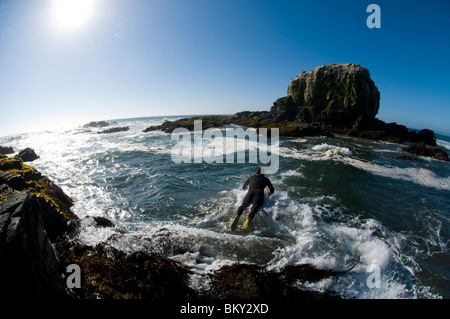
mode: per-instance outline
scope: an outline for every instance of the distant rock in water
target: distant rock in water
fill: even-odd
[[[99,121],[97,122],[93,121],[93,122],[88,123],[83,126],[83,127],[88,128],[101,128],[106,127],[113,124],[116,124],[116,122]]]
[[[425,142],[419,142],[412,145],[406,147],[402,149],[402,150],[415,155],[422,156],[432,157],[439,160],[447,161],[449,160],[447,152],[440,148],[427,148],[425,144]]]
[[[106,134],[120,132],[124,131],[128,131],[129,129],[129,127],[127,126],[125,127],[116,127],[108,129],[98,132],[98,134]]]
[[[434,132],[428,129],[424,129],[418,132],[417,139],[418,141],[422,141],[426,144],[430,145],[431,146],[437,146],[436,139]]]

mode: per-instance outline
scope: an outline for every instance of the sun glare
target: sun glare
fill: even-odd
[[[88,20],[90,19],[94,12],[94,0],[53,0],[53,18],[56,25],[62,28],[71,29],[75,29],[83,27]]]

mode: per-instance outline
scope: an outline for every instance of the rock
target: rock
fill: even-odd
[[[423,156],[431,156],[431,154],[428,148],[426,147],[424,142],[419,142],[412,145],[402,148],[402,150],[416,155]]]
[[[34,150],[30,148],[26,148],[26,149],[20,151],[18,155],[16,157],[21,159],[22,161],[26,162],[30,162],[35,160],[39,158],[39,157],[35,152]]]
[[[402,148],[402,150],[416,155],[423,156],[432,157],[439,160],[448,161],[448,153],[442,149],[438,148],[427,148],[425,144],[425,142],[419,142],[412,145]]]
[[[5,173],[0,173],[0,184],[9,186],[13,189],[20,191],[26,188],[27,185],[26,185],[24,177],[19,175],[16,175],[10,172],[3,172]]]
[[[93,218],[96,223],[98,227],[115,227],[114,223],[108,219],[104,217],[98,216],[94,216]]]
[[[432,148],[434,149],[430,149],[431,156],[436,159],[444,161],[449,161],[449,157],[447,152],[442,149],[438,148]]]
[[[98,132],[100,134],[106,134],[120,132],[124,131],[128,131],[129,129],[129,127],[127,126],[125,127],[116,127],[108,129]]]
[[[22,168],[22,165],[23,163],[21,159],[18,159],[10,157],[7,157],[0,159],[0,170],[4,171],[13,170],[17,170]]]
[[[8,147],[0,146],[0,154],[4,155],[6,154],[10,154],[14,153],[14,149],[12,147]]]
[[[113,124],[116,124],[116,122],[99,121],[97,122],[93,121],[93,122],[88,123],[83,126],[85,128],[101,128],[106,127]]]
[[[422,141],[426,144],[432,146],[437,146],[436,139],[434,132],[428,129],[424,129],[418,132],[418,141]]]
[[[58,253],[53,245],[56,238],[68,234],[73,230],[68,227],[68,221],[76,221],[76,216],[71,213],[70,208],[72,204],[71,199],[63,193],[61,189],[31,167],[25,164],[20,160],[12,158],[1,158],[0,163],[3,171],[0,176],[0,194],[1,198],[0,207],[0,297],[17,298],[67,298],[67,294],[63,274],[63,269],[58,257]],[[4,170],[9,166],[10,170]]]
[[[248,264],[238,264],[223,266],[212,275],[212,281],[210,286],[204,297],[209,298],[232,299],[266,299],[275,300],[304,298],[309,299],[333,299],[339,297],[331,292],[316,292],[305,289],[298,288],[297,281],[311,282],[318,281],[327,278],[347,273],[330,270],[320,270],[309,264],[288,266],[279,272],[267,270],[264,266]]]
[[[202,120],[202,130],[205,130],[209,128],[217,128],[225,126],[223,125],[231,124],[231,118],[233,117],[227,116],[217,116],[211,115],[213,116],[204,116],[188,118],[181,119],[174,121],[166,121],[160,125],[155,126],[151,126],[143,130],[143,132],[148,132],[160,130],[167,133],[172,133],[174,129],[181,128],[185,128],[191,131],[194,131],[194,121],[198,120]]]
[[[401,138],[403,140],[407,140],[409,137],[409,131],[406,126],[397,124],[398,123],[388,123],[384,125],[384,131],[390,134],[391,135]]]
[[[32,195],[30,191],[17,193],[11,192],[7,197],[7,201],[14,204],[2,206],[0,210],[0,216],[2,216],[2,227],[0,231],[0,264],[0,296],[11,298],[60,298],[66,296],[65,285],[62,275],[62,270],[55,250],[49,239],[43,217],[51,207],[49,203],[43,198]]]
[[[308,111],[301,111],[311,117],[313,122],[317,122],[338,127],[351,127],[360,116],[369,119],[375,118],[379,108],[380,93],[372,80],[371,81],[369,70],[356,64],[347,63],[349,64],[332,64],[320,66],[311,71],[303,72],[290,82],[287,92],[287,96],[292,98],[293,102],[299,110],[304,109]],[[287,112],[291,112],[291,107],[289,107]]]
[[[294,101],[293,97],[291,96],[281,98],[277,99],[273,104],[270,111],[272,117],[274,121],[291,121],[289,122],[295,121],[299,111],[298,105]],[[306,122],[309,123],[311,122]]]
[[[86,299],[146,299],[154,301],[168,300],[176,302],[188,300],[196,297],[196,292],[189,287],[189,270],[181,264],[163,256],[156,254],[141,252],[133,252],[128,254],[115,248],[100,243],[94,247],[85,245],[78,242],[73,243],[61,240],[56,244],[57,250],[61,252],[60,259],[64,265],[77,264],[83,269],[83,278],[82,287],[73,291],[75,298]]]

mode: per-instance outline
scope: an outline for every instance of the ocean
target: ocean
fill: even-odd
[[[319,268],[341,271],[350,270],[345,274],[315,282],[298,282],[298,286],[318,291],[329,291],[349,299],[402,298],[450,298],[450,212],[450,163],[423,157],[415,161],[400,160],[402,145],[343,136],[296,138],[279,138],[279,170],[268,176],[275,188],[275,194],[265,200],[264,205],[247,230],[238,229],[232,233],[229,226],[246,192],[241,188],[246,178],[255,173],[258,163],[175,163],[171,154],[177,142],[169,134],[159,131],[144,133],[144,128],[177,118],[175,116],[117,120],[116,126],[129,126],[129,131],[107,134],[97,134],[98,129],[81,126],[0,137],[0,145],[14,147],[16,151],[31,146],[41,158],[30,164],[61,187],[75,202],[72,209],[81,219],[80,240],[91,246],[101,242],[125,251],[142,250],[161,253],[192,267],[191,285],[198,289],[208,289],[208,283],[203,274],[235,262],[261,264],[272,270],[281,270],[285,265],[309,263]],[[98,215],[112,220],[117,227],[97,227],[94,219]],[[438,144],[450,151],[450,137],[438,135]],[[262,146],[246,143],[246,150]],[[231,149],[223,149],[224,156]]]

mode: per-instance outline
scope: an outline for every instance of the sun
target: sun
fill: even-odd
[[[92,16],[94,12],[94,0],[54,0],[53,3],[52,13],[53,19],[57,26],[66,29],[77,29],[82,27],[89,21]]]

